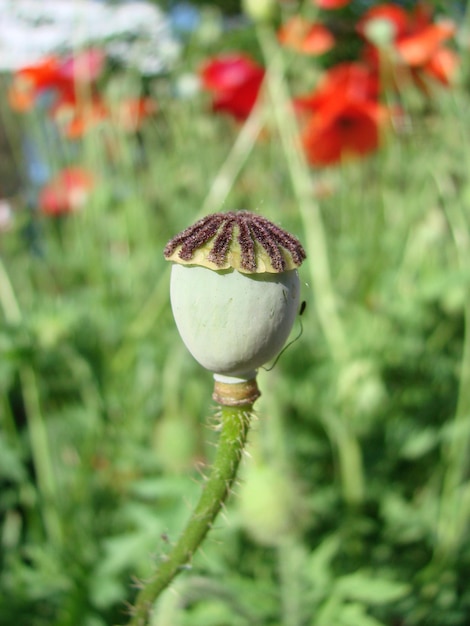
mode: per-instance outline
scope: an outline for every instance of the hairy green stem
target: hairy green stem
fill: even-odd
[[[240,407],[221,407],[221,418],[219,442],[215,459],[200,498],[179,540],[149,582],[145,584],[139,593],[129,622],[130,626],[144,626],[149,623],[154,602],[160,594],[171,582],[190,562],[193,555],[211,528],[213,522],[220,511],[228,495],[235,478],[246,440],[252,413],[251,404]]]

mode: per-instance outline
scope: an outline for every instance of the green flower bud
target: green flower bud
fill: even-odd
[[[304,524],[306,512],[303,499],[295,483],[285,473],[274,467],[262,464],[250,464],[246,471],[239,489],[239,497],[237,501],[241,524],[251,537],[261,545],[274,546],[282,544],[289,534],[294,535]]]
[[[369,21],[365,27],[365,37],[373,44],[380,48],[384,48],[388,47],[393,43],[396,33],[396,28],[392,21],[388,19],[378,18]]]
[[[263,21],[270,21],[275,17],[278,10],[278,6],[276,0],[242,0],[242,8],[245,14],[251,18],[254,22]]]

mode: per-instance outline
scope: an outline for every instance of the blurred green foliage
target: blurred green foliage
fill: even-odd
[[[414,111],[407,126],[370,159],[311,174],[312,203],[318,200],[347,355],[341,362],[333,356],[318,318],[312,276],[318,250],[306,246],[311,264],[300,268],[306,305],[302,337],[285,352],[273,372],[259,372],[262,397],[240,480],[226,510],[192,565],[159,600],[153,624],[160,626],[467,626],[470,614],[470,550],[467,537],[470,514],[468,459],[470,400],[470,242],[469,215],[468,94],[456,88]],[[240,173],[226,161],[241,130],[229,119],[212,115],[204,93],[176,100],[173,89],[177,75],[195,67],[206,52],[189,47],[188,56],[172,75],[148,85],[159,101],[160,112],[139,137],[116,134],[112,161],[102,135],[91,133],[77,149],[80,160],[95,171],[99,182],[85,209],[55,220],[30,210],[19,195],[13,226],[0,234],[0,623],[34,626],[109,626],[126,622],[127,603],[135,597],[134,577],[145,580],[174,543],[203,484],[202,476],[213,455],[211,376],[198,367],[184,349],[173,324],[168,297],[168,267],[161,254],[166,240],[200,216],[201,210],[244,209],[259,211],[308,242],[311,233],[292,184],[288,161],[272,119],[260,140],[245,148]],[[228,182],[234,183],[226,198],[213,191]],[[13,128],[23,120],[3,118]]]

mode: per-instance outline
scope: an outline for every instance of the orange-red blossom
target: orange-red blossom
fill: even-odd
[[[352,157],[361,157],[376,150],[380,145],[381,127],[386,117],[386,111],[377,101],[378,85],[377,76],[363,64],[351,62],[345,62],[327,71],[318,86],[313,92],[295,100],[294,104],[299,114],[302,126],[302,142],[307,158],[312,165],[321,166],[332,165]]]
[[[395,66],[395,75],[402,81],[405,75],[400,69],[408,68],[409,74],[421,88],[427,91],[427,87],[423,79],[430,77],[447,86],[451,83],[455,76],[459,63],[459,58],[456,52],[445,44],[454,36],[456,29],[454,22],[448,19],[434,22],[431,9],[426,3],[418,2],[412,12],[408,12],[401,7],[392,3],[385,3],[374,6],[365,13],[357,25],[357,30],[369,43],[370,48],[366,52],[368,59],[377,62],[379,54],[370,35],[374,25],[380,22],[388,24],[391,32],[391,48],[385,47],[382,54],[386,55],[385,61],[390,65]],[[395,54],[390,57],[391,50]]]

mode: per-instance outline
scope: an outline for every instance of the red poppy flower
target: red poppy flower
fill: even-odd
[[[42,213],[49,216],[57,216],[67,214],[81,209],[85,204],[94,185],[94,178],[91,173],[84,169],[77,166],[73,167],[65,168],[42,189],[39,195],[39,208]]]
[[[316,22],[311,22],[298,15],[290,18],[278,31],[278,39],[281,44],[298,52],[309,55],[320,55],[326,53],[334,47],[335,43],[335,39],[330,30],[320,23]]]
[[[256,102],[264,75],[264,69],[249,57],[241,54],[232,54],[213,58],[202,67],[200,74],[202,85],[213,94],[212,109],[216,111],[228,113],[238,120],[243,120],[247,118]]]
[[[313,0],[313,3],[318,7],[322,9],[329,10],[339,9],[344,7],[348,5],[351,0]]]
[[[412,76],[418,86],[426,90],[423,74],[437,79],[444,84],[449,84],[454,74],[458,64],[458,56],[450,51],[442,53],[444,43],[455,35],[455,24],[450,20],[433,23],[431,11],[429,7],[423,3],[418,3],[411,13],[407,13],[404,9],[393,4],[387,3],[373,7],[367,11],[358,24],[358,30],[367,40],[370,33],[370,28],[375,20],[387,20],[393,27],[393,33],[392,42],[397,56],[382,60],[392,67],[390,77],[394,74],[400,83],[408,76]],[[377,65],[379,57],[375,48],[372,46],[365,50],[368,61]],[[407,75],[400,71],[399,65],[406,67],[410,70]]]
[[[343,62],[327,70],[318,85],[312,93],[305,96],[299,97],[294,100],[294,106],[299,111],[303,111],[314,112],[318,110],[324,105],[338,98],[346,98],[352,100],[373,100],[377,98],[379,89],[377,74],[364,64],[357,62]]]
[[[54,56],[50,56],[45,58],[36,64],[25,67],[19,70],[14,74],[13,81],[9,89],[8,96],[9,103],[13,110],[24,112],[30,110],[34,104],[38,95],[44,90],[49,88],[56,84],[59,74],[60,60]]]
[[[100,49],[91,49],[63,58],[52,56],[47,57],[36,64],[22,68],[15,72],[8,96],[11,107],[15,110],[23,112],[30,110],[34,105],[38,97],[46,90],[53,90],[58,97],[72,97],[78,87],[93,83],[99,76],[103,70],[105,55]]]
[[[397,40],[396,47],[402,60],[410,67],[421,67],[431,60],[434,55],[439,51],[441,44],[450,38],[455,34],[455,24],[449,20],[444,22],[434,24],[430,24],[417,31]]]
[[[380,133],[379,128],[382,115],[381,107],[373,101],[359,100],[350,100],[346,98],[335,100],[312,116],[302,132],[302,140],[307,158],[312,165],[325,166],[337,163],[346,158],[363,156],[378,149],[380,141]]]

